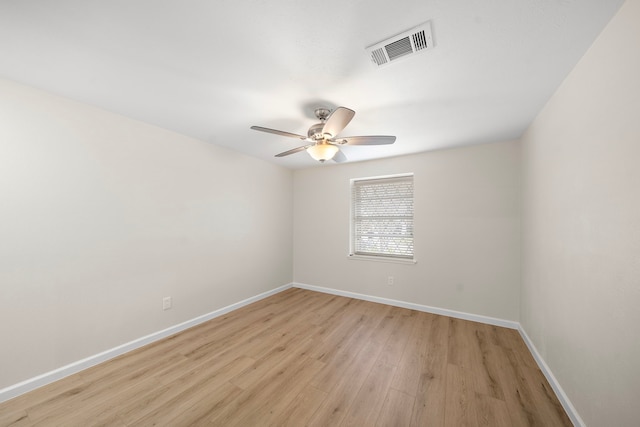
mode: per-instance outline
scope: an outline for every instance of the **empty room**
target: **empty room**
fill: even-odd
[[[640,164],[640,0],[357,1],[161,1],[0,0],[0,426],[616,426],[637,426],[640,419]]]

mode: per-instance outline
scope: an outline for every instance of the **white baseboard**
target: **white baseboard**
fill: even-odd
[[[575,427],[584,427],[586,426],[573,405],[548,366],[527,334],[521,325],[519,325],[518,330],[534,358],[540,369],[553,389],[557,397]]]
[[[0,403],[86,369],[143,346],[167,337],[217,317],[290,288],[293,284],[288,284],[249,298],[187,321],[129,342],[46,373],[0,390]]]
[[[331,294],[379,303],[425,312],[466,320],[514,329],[519,329],[520,326],[518,322],[485,316],[467,313],[446,309],[423,305],[385,298],[350,292],[334,289],[299,283],[293,283],[293,287]]]

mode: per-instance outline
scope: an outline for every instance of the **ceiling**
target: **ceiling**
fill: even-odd
[[[274,154],[302,145],[298,140],[250,130],[252,124],[302,134],[315,122],[314,108],[345,106],[357,111],[353,120],[340,136],[383,134],[398,136],[395,145],[342,147],[350,162],[464,145],[518,139],[623,2],[618,0],[327,0],[323,2],[303,0],[55,0],[0,0],[0,76],[17,81],[294,169],[320,165],[303,152],[277,159]],[[431,21],[435,48],[379,68],[372,64],[364,48],[427,21]]]

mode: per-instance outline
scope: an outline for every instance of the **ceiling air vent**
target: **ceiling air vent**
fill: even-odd
[[[366,50],[372,62],[377,66],[381,66],[386,65],[400,58],[411,56],[417,53],[423,52],[433,47],[431,24],[429,21],[422,24],[388,39],[377,43],[366,48]]]

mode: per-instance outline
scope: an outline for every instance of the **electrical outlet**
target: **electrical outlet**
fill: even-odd
[[[162,303],[163,301],[163,310],[166,310],[171,309],[172,305],[172,298],[170,297],[164,297]]]
[[[388,276],[387,280],[387,284],[390,286],[393,286],[394,284],[394,277],[392,276]]]

